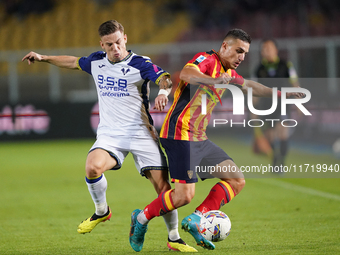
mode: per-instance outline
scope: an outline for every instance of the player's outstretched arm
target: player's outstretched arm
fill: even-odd
[[[252,90],[253,96],[260,97],[272,97],[272,89],[261,84],[257,82],[250,80],[246,80],[245,78],[244,83],[244,84],[241,89],[242,89],[243,93],[247,94],[248,88],[252,88]]]
[[[250,86],[253,90],[253,96],[260,97],[272,97],[272,88],[267,87],[257,82],[250,80],[245,80],[245,82],[243,86],[242,87],[242,91],[246,94],[247,92],[247,90]],[[303,93],[295,92],[291,92],[286,94],[287,98],[289,97],[293,97],[300,98],[304,97],[306,95]],[[282,92],[278,91],[279,94],[282,94],[280,93]]]
[[[77,57],[73,56],[54,56],[42,55],[35,52],[31,52],[24,56],[22,60],[23,61],[27,60],[29,65],[32,63],[32,65],[35,61],[42,62],[46,62],[54,65],[59,67],[71,69],[78,69],[77,63],[78,59]]]
[[[165,75],[160,79],[159,84],[158,83],[160,89],[158,95],[155,100],[155,104],[154,109],[156,109],[160,111],[163,111],[168,102],[168,95],[170,94],[172,87],[172,82],[169,76]]]
[[[227,73],[223,73],[217,78],[213,78],[203,73],[193,66],[185,66],[182,70],[180,74],[180,79],[193,85],[210,84],[208,85],[219,84],[228,84],[233,78]]]

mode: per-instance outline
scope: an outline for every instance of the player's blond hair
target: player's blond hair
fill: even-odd
[[[98,32],[100,37],[114,33],[117,31],[122,31],[120,32],[124,33],[124,27],[118,21],[114,20],[110,20],[103,23],[99,26]]]

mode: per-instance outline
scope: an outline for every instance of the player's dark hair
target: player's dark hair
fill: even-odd
[[[235,28],[235,29],[230,30],[225,37],[224,40],[231,38],[235,39],[239,39],[250,44],[252,39],[251,39],[250,35],[245,32],[244,30]]]
[[[110,20],[103,23],[99,26],[98,32],[100,37],[114,33],[117,31],[122,31],[120,32],[124,33],[124,28],[118,21],[114,20]]]

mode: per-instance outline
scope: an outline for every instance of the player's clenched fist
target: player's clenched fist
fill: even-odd
[[[217,78],[216,79],[216,84],[227,84],[233,79],[235,78],[233,77],[232,77],[226,72],[224,73],[223,73]]]
[[[23,57],[22,61],[23,61],[27,60],[29,65],[32,63],[33,64],[35,60],[40,61],[42,61],[42,55],[39,54],[32,51],[31,52],[27,54],[27,55]]]

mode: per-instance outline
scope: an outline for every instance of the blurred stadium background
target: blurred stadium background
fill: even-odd
[[[292,61],[299,75],[301,85],[311,91],[312,99],[306,106],[314,116],[306,118],[298,116],[299,125],[294,130],[293,139],[308,142],[314,141],[326,145],[329,150],[334,140],[340,136],[340,89],[338,77],[340,73],[340,14],[340,4],[336,1],[305,0],[301,1],[281,1],[277,2],[264,0],[216,1],[124,0],[13,0],[1,0],[0,5],[0,115],[0,140],[52,138],[69,138],[90,137],[94,135],[90,124],[91,112],[96,102],[96,91],[91,77],[82,72],[59,69],[53,66],[39,63],[31,66],[21,62],[21,58],[31,50],[44,54],[68,54],[78,56],[84,56],[100,49],[97,31],[99,24],[110,19],[115,19],[122,23],[128,36],[128,48],[139,54],[150,56],[154,62],[171,72],[174,84],[178,83],[178,72],[196,52],[219,48],[222,39],[228,30],[235,27],[242,28],[252,36],[253,41],[249,55],[238,69],[238,73],[247,78],[253,78],[256,67],[260,60],[259,47],[261,39],[271,37],[277,40],[281,56]],[[228,128],[228,132],[239,132],[251,134],[251,128]],[[156,126],[160,128],[164,115],[154,114]],[[155,97],[158,89],[152,89],[151,100]]]

